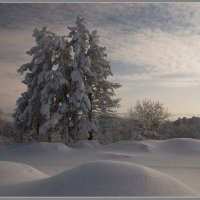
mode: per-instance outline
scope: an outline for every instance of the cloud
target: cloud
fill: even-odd
[[[136,33],[132,33],[124,39],[116,37],[114,44],[118,44],[116,46],[112,45],[113,47],[110,52],[110,56],[111,60],[119,61],[127,64],[130,68],[127,72],[127,74],[121,74],[120,80],[143,81],[153,81],[155,80],[157,84],[168,86],[179,87],[191,86],[200,84],[200,59],[199,55],[200,49],[200,44],[199,35],[195,34],[191,35],[177,34],[168,33],[158,30],[141,30]],[[132,74],[130,73],[132,67]],[[141,66],[140,70],[137,69]],[[121,66],[123,71],[123,64],[122,66]]]
[[[170,31],[179,28],[194,24],[198,26],[199,12],[200,5],[197,3],[184,4],[178,3],[169,4],[165,3],[117,3],[94,3],[96,4],[88,3],[73,3],[57,4],[53,3],[27,4],[8,4],[4,3],[0,5],[0,23],[1,27],[13,29],[19,28],[26,29],[29,27],[49,25],[51,27],[67,25],[70,23],[74,23],[76,16],[81,14],[85,16],[90,25],[94,27],[100,27],[108,30],[113,28],[122,27],[117,31],[123,32],[127,32],[140,29],[141,28],[159,28],[166,31]]]
[[[32,32],[35,27],[39,28],[46,26],[53,31],[61,35],[67,35],[68,31],[67,26],[74,25],[76,16],[80,14],[84,15],[87,21],[90,30],[97,29],[100,35],[100,43],[107,48],[108,60],[110,60],[114,74],[111,80],[119,82],[124,86],[119,90],[122,98],[126,98],[128,92],[132,90],[141,90],[145,96],[150,89],[158,87],[163,88],[193,88],[200,85],[200,58],[198,54],[200,51],[200,41],[199,43],[200,26],[199,22],[200,18],[200,4],[196,3],[185,4],[179,3],[110,3],[92,3],[88,4],[84,3],[72,4],[74,3],[60,4],[51,3],[45,4],[10,4],[2,3],[0,7],[0,81],[3,81],[2,86],[8,85],[9,93],[0,85],[0,91],[3,95],[4,100],[0,101],[2,105],[6,106],[6,98],[13,98],[12,102],[8,100],[8,104],[13,108],[13,103],[25,88],[20,82],[20,78],[16,73],[17,68],[26,62],[30,61],[30,57],[24,53],[34,45],[34,38],[32,38]],[[16,85],[16,90],[11,90],[13,84]],[[148,87],[148,91],[144,89]]]

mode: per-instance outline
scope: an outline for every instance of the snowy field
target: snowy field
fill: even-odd
[[[154,140],[137,142],[133,141],[121,141],[113,144],[101,145],[95,141],[82,141],[70,147],[57,143],[39,143],[28,145],[17,145],[11,148],[2,148],[0,151],[0,196],[199,196],[200,192],[200,141],[193,139],[169,139],[171,140],[159,141]]]

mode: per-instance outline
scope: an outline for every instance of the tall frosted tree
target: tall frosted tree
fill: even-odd
[[[23,82],[27,87],[27,91],[23,93],[17,102],[17,107],[14,114],[14,120],[15,128],[19,134],[22,141],[23,133],[27,132],[36,137],[35,139],[38,140],[40,133],[46,133],[50,130],[55,128],[59,121],[62,117],[62,113],[65,105],[61,99],[68,94],[61,95],[61,91],[63,92],[64,88],[68,87],[69,83],[66,77],[66,73],[63,73],[63,69],[67,65],[62,63],[65,60],[70,59],[67,50],[66,43],[62,37],[59,37],[50,31],[49,32],[45,26],[40,32],[37,28],[34,31],[33,36],[35,39],[37,45],[27,52],[28,55],[32,56],[31,62],[23,65],[18,69],[18,73],[22,74],[26,72],[25,78]],[[61,57],[65,55],[65,59]],[[56,68],[56,70],[52,69]]]
[[[82,135],[84,139],[86,137],[85,133],[89,133],[89,139],[93,139],[93,133],[97,131],[97,124],[95,116],[101,113],[113,113],[115,108],[119,107],[119,99],[114,99],[113,96],[115,96],[115,89],[116,89],[122,86],[118,83],[113,83],[108,81],[108,77],[112,76],[111,68],[110,64],[106,59],[105,47],[99,46],[99,37],[97,31],[89,32],[88,28],[83,16],[77,16],[76,23],[76,27],[69,27],[70,31],[69,36],[67,36],[71,38],[71,44],[74,52],[73,67],[71,75],[71,94],[70,96],[72,104],[72,115],[71,117],[75,132],[71,135],[75,136]]]
[[[112,83],[108,81],[108,77],[112,75],[110,63],[104,59],[106,56],[104,47],[99,46],[98,35],[96,31],[90,33],[87,28],[87,24],[82,16],[77,16],[75,27],[68,27],[70,31],[68,36],[69,40],[64,37],[59,36],[44,28],[40,30],[35,29],[33,35],[37,45],[26,53],[32,57],[31,62],[23,65],[19,68],[18,72],[22,74],[26,73],[23,82],[27,87],[27,91],[25,91],[17,101],[17,107],[14,114],[15,124],[15,128],[19,134],[21,141],[25,132],[29,133],[37,139],[42,134],[46,135],[49,141],[51,141],[51,135],[57,131],[64,137],[66,143],[71,141],[75,142],[80,139],[93,138],[93,133],[97,131],[97,124],[95,120],[95,116],[100,113],[111,113],[113,109],[119,106],[119,99],[112,99],[115,94],[114,90],[121,86],[117,83]]]
[[[71,91],[70,95],[71,109],[72,134],[75,140],[83,138],[87,138],[88,132],[96,128],[94,124],[88,119],[88,114],[91,109],[91,102],[88,95],[88,91],[87,82],[89,78],[93,76],[91,69],[90,59],[88,55],[89,41],[89,32],[87,28],[83,16],[77,16],[76,22],[76,26],[72,27],[68,27],[70,31],[68,38],[72,38],[70,42],[73,48],[74,56],[73,60],[71,76],[70,75],[71,81]]]
[[[44,69],[47,71],[51,69],[52,64],[51,59],[52,61],[52,52],[46,43],[47,43],[46,36],[47,32],[45,28],[43,28],[42,31],[35,29],[33,35],[35,39],[37,46],[34,46],[31,50],[26,53],[32,57],[31,62],[23,65],[18,69],[18,73],[22,74],[26,72],[25,78],[22,82],[27,86],[27,91],[23,93],[17,102],[17,108],[14,114],[15,123],[15,127],[18,132],[29,132],[34,130],[38,137],[39,132],[39,128],[42,122],[43,122],[43,118],[40,112],[41,107],[41,103],[40,99],[41,95],[41,91],[43,88],[43,82],[45,81],[40,79],[41,75]]]
[[[106,49],[107,48],[99,46],[99,36],[97,31],[95,29],[90,35],[90,47],[88,55],[90,56],[91,62],[91,70],[94,75],[90,81],[93,95],[93,108],[94,112],[101,113],[105,112],[110,113],[114,113],[115,109],[119,107],[119,103],[120,99],[113,98],[115,95],[115,89],[117,89],[121,87],[122,86],[118,83],[114,83],[109,81],[108,78],[112,76],[113,76],[110,63],[106,60],[107,54],[105,53]]]
[[[44,78],[40,78],[46,80],[44,87],[41,92],[41,99],[40,99],[42,103],[40,112],[45,119],[43,124],[39,128],[40,133],[46,133],[47,135],[53,133],[57,130],[62,134],[60,135],[65,137],[65,142],[67,142],[68,133],[69,117],[68,113],[69,111],[69,96],[70,84],[71,62],[71,58],[69,45],[65,38],[57,36],[53,39],[52,43],[53,55],[52,59],[53,65],[51,71],[45,71],[40,75]]]
[[[91,104],[91,108],[89,112],[89,117],[90,121],[94,121],[95,120],[95,116],[99,114],[112,114],[115,110],[115,109],[119,107],[119,103],[120,99],[114,98],[115,94],[115,89],[117,89],[121,87],[122,86],[118,83],[113,83],[108,80],[109,77],[113,76],[110,63],[106,60],[107,54],[105,53],[106,49],[105,47],[101,47],[99,44],[99,36],[97,31],[95,30],[90,34],[89,41],[90,47],[88,51],[88,56],[90,57],[91,63],[91,70],[93,74],[93,76],[88,78],[88,86],[90,89],[89,97],[90,97]],[[91,131],[90,136],[92,139],[93,134]]]

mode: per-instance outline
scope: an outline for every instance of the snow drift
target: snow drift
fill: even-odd
[[[15,185],[8,187],[0,187],[0,195],[9,196],[190,196],[199,195],[194,191],[179,181],[165,174],[155,170],[126,162],[104,161],[99,161],[95,162],[90,162],[71,169],[52,177],[37,181]]]
[[[101,146],[99,142],[97,141],[99,140],[81,140],[76,143],[70,145],[70,147],[79,148],[89,148],[100,147]]]
[[[111,144],[105,145],[105,149],[117,150],[118,151],[125,152],[129,151],[127,152],[145,153],[151,152],[151,150],[152,146],[149,144],[145,144],[139,141],[129,140],[125,140],[127,141],[121,141]]]
[[[200,147],[200,141],[193,139],[171,139],[162,141],[155,140],[135,141],[120,141],[113,144],[105,145],[100,145],[94,141],[82,141],[69,147],[59,143],[38,143],[27,145],[21,145],[8,149],[1,149],[0,154],[0,196],[186,196],[199,195],[196,191],[200,191],[199,177],[200,167],[200,155],[199,151]],[[49,178],[46,174],[50,175]]]
[[[54,143],[42,142],[38,142],[40,143],[36,143],[24,145],[15,147],[10,149],[9,151],[13,152],[17,154],[26,154],[26,153],[30,154],[34,154],[49,153],[47,154],[58,152],[65,152],[70,150],[70,147],[68,147],[65,145],[61,143]]]
[[[145,153],[171,153],[175,153],[200,154],[200,140],[189,138],[172,138],[174,139],[160,140],[151,140],[137,141],[131,140],[125,141],[121,141],[111,144],[105,145],[104,149],[120,151],[120,152]]]
[[[3,161],[0,161],[0,186],[20,183],[30,181],[46,178],[48,177],[47,175],[32,167],[28,165],[20,163]]]
[[[189,138],[172,138],[174,139],[170,139],[162,141],[161,141],[156,145],[155,150],[158,152],[173,153],[196,154],[200,154],[200,140]]]

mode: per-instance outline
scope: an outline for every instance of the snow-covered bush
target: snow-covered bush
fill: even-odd
[[[13,130],[13,125],[11,121],[9,121],[3,117],[3,112],[0,108],[0,145],[8,145],[14,143],[15,143],[16,138],[14,137]]]
[[[163,104],[159,102],[160,101],[154,102],[146,99],[142,101],[137,101],[135,106],[129,110],[129,114],[132,119],[134,119],[135,123],[135,131],[140,135],[145,138],[150,139],[148,138],[155,139],[159,139],[160,137],[160,129],[162,124],[169,119],[170,114],[167,109],[168,108],[165,108]]]

